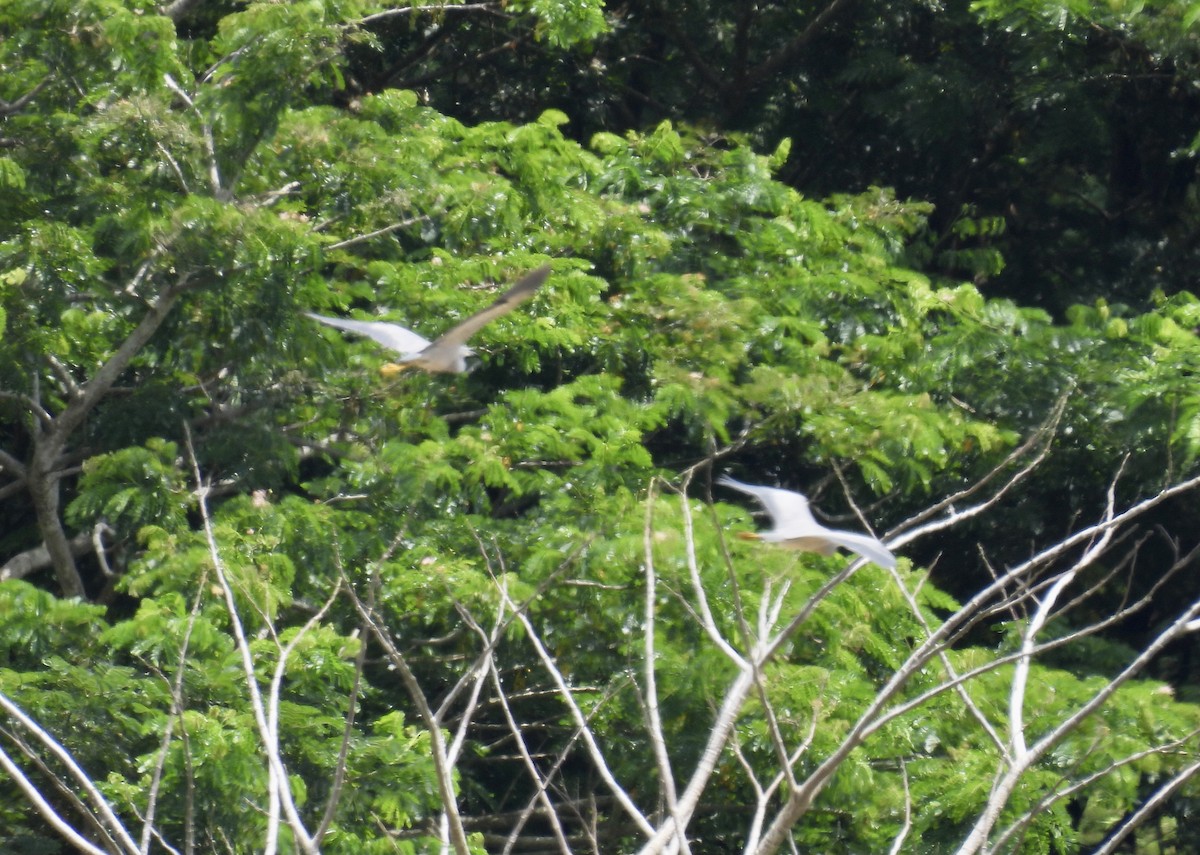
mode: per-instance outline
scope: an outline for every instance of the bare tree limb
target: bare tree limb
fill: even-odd
[[[1188,631],[1186,625],[1200,613],[1200,600],[1189,606],[1178,618],[1148,645],[1118,674],[1098,690],[1091,698],[1034,743],[1003,776],[987,806],[958,850],[959,855],[969,855],[981,851],[1005,801],[1014,788],[1022,773],[1077,727],[1079,723],[1100,708],[1122,685],[1135,676],[1167,645]]]
[[[364,25],[389,18],[423,12],[437,13],[485,11],[492,12],[499,14],[502,8],[499,4],[488,2],[478,3],[454,3],[418,5],[392,8],[365,16],[358,21],[358,25]]]
[[[141,855],[148,855],[151,838],[155,831],[154,822],[158,795],[160,791],[163,773],[176,722],[181,722],[184,712],[183,684],[191,638],[202,605],[208,570],[204,568],[198,583],[181,644],[174,678],[170,683],[172,707],[168,724],[163,733],[147,799],[147,804],[139,848]]]
[[[23,475],[36,513],[39,531],[64,595],[82,597],[86,593],[75,562],[75,556],[60,519],[59,461],[69,438],[112,387],[131,361],[159,328],[187,286],[189,276],[184,275],[158,295],[138,324],[112,355],[80,389],[63,410],[40,432],[34,434],[35,448]],[[143,263],[138,275],[143,275],[156,256]]]
[[[367,233],[342,240],[329,245],[326,249],[331,250],[344,248],[368,241],[376,237],[385,235],[430,219],[429,215],[416,216]]]
[[[571,850],[557,812],[547,793],[547,781],[540,773],[526,745],[520,725],[516,720],[508,703],[498,671],[493,660],[489,672],[494,691],[499,702],[502,712],[527,771],[536,788],[536,798],[543,808],[543,814],[550,825],[562,855],[570,855]]]
[[[557,687],[560,697],[567,706],[599,775],[626,813],[647,836],[653,835],[655,830],[633,801],[629,794],[619,783],[609,768],[603,753],[582,712],[564,676],[545,647],[532,623],[524,613],[516,612],[517,619],[525,629],[527,638],[544,667]],[[499,593],[515,612],[515,606],[505,589],[501,588]]]
[[[643,628],[644,705],[647,718],[647,729],[657,765],[663,796],[668,811],[676,820],[677,828],[684,828],[677,811],[678,803],[675,781],[660,713],[656,674],[657,658],[655,645],[657,597],[656,579],[653,550],[653,527],[656,479],[652,478],[647,491],[643,541],[645,585]],[[686,833],[680,832],[675,839],[681,852],[689,852]]]
[[[12,759],[4,749],[0,746],[0,766],[17,785],[31,804],[48,824],[79,851],[93,855],[111,855],[105,850],[95,846],[85,838],[58,814],[24,772]]]
[[[37,752],[33,746],[16,731],[8,728],[0,728],[0,733],[11,741],[34,767],[50,784],[60,799],[65,800],[81,819],[85,827],[77,827],[75,830],[90,837],[101,844],[109,852],[120,852],[120,846],[100,819],[64,776],[57,773],[52,767],[48,759]]]
[[[1194,730],[1181,738],[1151,747],[1115,760],[1096,771],[1079,779],[1060,789],[1055,789],[1048,793],[1006,828],[992,843],[992,851],[1002,851],[1009,840],[1022,831],[1034,818],[1050,808],[1053,804],[1069,797],[1122,768],[1156,754],[1164,754],[1176,751],[1193,742],[1200,734],[1200,730]]]
[[[21,404],[34,415],[42,427],[50,427],[52,423],[52,417],[35,398],[27,395],[11,392],[4,390],[0,390],[0,399],[15,401]],[[9,454],[0,450],[0,466],[7,469],[14,474],[23,475],[24,471],[24,465]]]
[[[278,750],[278,735],[269,720],[256,674],[253,656],[233,594],[233,590],[220,553],[207,503],[207,488],[203,481],[194,449],[190,429],[184,421],[185,442],[196,485],[196,495],[210,558],[221,589],[243,668],[248,696],[259,733],[259,739],[267,759],[269,790],[269,817],[264,852],[268,855],[274,855],[278,845],[278,828],[277,813],[281,804],[298,846],[308,855],[317,855],[318,849],[302,823],[291,790],[289,778]]]
[[[889,855],[898,855],[903,849],[904,843],[912,828],[912,801],[908,775],[906,765],[901,761],[901,774],[905,800],[903,825],[897,834],[889,851]]]
[[[884,539],[890,547],[896,548],[935,532],[945,530],[966,520],[981,515],[994,506],[1034,471],[1048,457],[1053,437],[1056,433],[1072,387],[1059,398],[1050,416],[1024,443],[988,472],[969,486],[943,499],[893,528]],[[968,499],[972,499],[1004,471],[1032,452],[1032,458],[1024,464],[987,498],[963,510],[956,510],[955,505]]]
[[[447,749],[441,725],[415,675],[385,627],[376,618],[373,605],[375,581],[373,576],[372,587],[372,604],[365,604],[351,586],[347,585],[352,600],[363,622],[370,627],[372,634],[383,648],[388,659],[398,672],[430,736],[436,779],[445,817],[448,823],[449,837],[457,855],[471,855],[454,791],[452,768],[449,763]]]
[[[176,96],[180,98],[195,115],[200,124],[201,135],[204,142],[207,157],[209,188],[215,198],[221,199],[228,195],[223,183],[218,161],[214,136],[211,122],[203,115],[191,97],[169,73],[164,75],[164,83]]]
[[[11,115],[18,112],[30,103],[45,86],[49,84],[51,77],[48,75],[40,80],[34,87],[24,94],[11,101],[0,99],[0,117]]]
[[[97,819],[124,852],[134,855],[139,852],[137,845],[100,791],[66,748],[29,716],[15,703],[5,695],[0,694],[0,708],[26,730],[66,768],[70,777],[86,796]],[[69,825],[55,821],[56,813],[51,809],[49,814],[40,809],[45,800],[20,769],[11,760],[6,753],[0,750],[0,762],[19,785],[47,820],[70,840]]]
[[[34,572],[52,566],[53,562],[49,551],[44,544],[15,555],[0,567],[0,581],[23,578]],[[83,555],[94,550],[93,531],[81,531],[66,542],[73,556]]]
[[[312,836],[318,847],[328,832],[335,817],[344,784],[350,746],[357,712],[367,648],[366,637],[369,628],[364,622],[357,630],[358,650],[355,656],[355,673],[347,706],[342,737],[335,768],[333,781],[322,818]]]
[[[1165,801],[1200,772],[1200,759],[1185,767],[1161,784],[1157,790],[1130,816],[1094,851],[1092,855],[1110,855],[1118,850],[1119,845],[1152,814],[1160,808]]]
[[[836,770],[874,727],[880,714],[912,676],[923,666],[938,646],[964,622],[977,613],[980,607],[1009,580],[1021,577],[1029,568],[1059,557],[1080,544],[1102,535],[1105,530],[1125,525],[1170,498],[1200,486],[1200,476],[1164,489],[1157,494],[1076,533],[1015,568],[984,589],[947,620],[927,639],[915,649],[879,692],[844,738],[842,744],[825,759],[798,789],[789,794],[787,801],[777,814],[757,851],[763,853],[776,852],[795,821],[808,810],[813,800]],[[1167,636],[1173,637],[1184,632],[1184,624],[1200,607],[1194,606],[1171,629],[1162,634],[1124,671],[1080,710],[1084,716],[1097,708],[1123,683],[1139,671],[1166,641]],[[1029,749],[1031,759],[1039,758],[1080,719],[1073,716]],[[963,845],[962,853],[977,851],[980,842],[973,831],[969,838],[973,848]]]

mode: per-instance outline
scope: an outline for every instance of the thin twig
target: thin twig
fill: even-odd
[[[208,568],[204,568],[199,579],[180,647],[174,680],[170,684],[172,708],[168,725],[164,730],[157,757],[149,791],[140,842],[140,852],[145,855],[149,852],[150,840],[155,831],[154,822],[158,795],[160,791],[163,771],[165,767],[171,740],[173,736],[175,723],[181,721],[184,713],[183,684],[192,633],[199,615],[207,580]]]
[[[652,836],[655,830],[633,801],[629,794],[618,782],[609,767],[575,697],[564,676],[545,647],[532,623],[524,613],[516,612],[517,619],[525,630],[529,641],[557,688],[561,699],[566,705],[576,725],[580,730],[582,739],[601,778],[628,815],[647,836]],[[515,612],[515,606],[505,589],[501,588],[500,594]]]
[[[376,237],[388,234],[431,219],[430,215],[413,217],[367,233],[342,240],[329,245],[325,250],[332,250],[341,249],[371,240]]]
[[[278,750],[278,733],[272,730],[257,679],[252,651],[241,620],[233,594],[233,590],[221,557],[207,503],[208,488],[202,479],[189,425],[184,421],[185,444],[196,485],[196,496],[211,560],[224,598],[227,612],[240,656],[249,699],[258,729],[260,741],[267,758],[269,790],[269,818],[264,853],[272,855],[278,848],[278,829],[277,812],[281,803],[298,845],[309,855],[317,855],[316,845],[304,827],[293,798],[287,773]]]
[[[367,648],[366,636],[369,628],[364,621],[357,631],[358,649],[355,656],[355,672],[344,719],[343,734],[335,767],[333,780],[320,823],[313,833],[313,837],[318,847],[328,832],[335,817],[344,784],[351,741],[353,736]]]
[[[653,552],[653,531],[656,479],[652,477],[646,493],[643,535],[643,566],[645,577],[643,628],[644,705],[646,710],[648,735],[651,743],[668,812],[675,817],[677,827],[684,828],[677,811],[678,805],[676,786],[660,712],[656,673],[657,657],[655,641],[657,598],[656,573]],[[681,851],[689,852],[685,832],[675,837]]]
[[[97,820],[120,848],[131,855],[138,852],[138,846],[95,783],[79,765],[68,750],[10,699],[6,695],[0,694],[0,708],[31,734],[61,763],[65,766],[70,776],[85,793]],[[71,840],[74,836],[66,831],[65,824],[51,808],[48,814],[42,806],[48,806],[44,799],[24,774],[0,748],[0,762],[47,820]]]
[[[388,631],[376,618],[374,608],[375,591],[379,578],[373,572],[371,583],[371,605],[365,604],[346,579],[346,587],[360,617],[383,648],[390,662],[398,672],[430,736],[436,780],[450,839],[457,855],[470,855],[470,850],[454,790],[453,775],[440,723],[416,677]],[[389,551],[397,545],[395,540]]]

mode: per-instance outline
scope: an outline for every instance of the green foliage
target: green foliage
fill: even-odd
[[[183,472],[177,467],[178,450],[174,443],[152,438],[144,447],[127,448],[110,454],[90,458],[81,479],[79,493],[67,510],[66,519],[77,525],[85,525],[90,521],[102,520],[125,534],[132,534],[153,523],[174,531],[182,528],[190,501]]]
[[[353,93],[354,56],[391,50],[364,19],[396,7],[354,2],[248,3],[179,25],[140,1],[15,3],[0,9],[5,205],[0,212],[0,523],[6,548],[29,559],[28,579],[0,584],[0,687],[78,757],[131,825],[154,803],[164,836],[242,852],[262,848],[269,775],[228,602],[246,634],[259,690],[279,676],[280,749],[304,822],[319,824],[344,752],[345,781],[323,848],[330,852],[427,851],[441,804],[421,713],[358,609],[369,604],[435,703],[465,674],[493,626],[498,677],[540,758],[563,756],[563,791],[595,792],[594,764],[576,749],[575,722],[529,642],[537,632],[605,747],[612,772],[656,803],[657,771],[645,727],[645,586],[651,562],[659,585],[653,637],[665,735],[676,769],[694,769],[735,667],[697,620],[697,580],[720,634],[749,649],[776,594],[786,622],[844,563],[728,541],[728,531],[752,526],[745,512],[699,495],[712,464],[813,493],[824,514],[844,514],[855,499],[882,530],[988,473],[1074,389],[1050,467],[1091,487],[1129,452],[1132,494],[1195,472],[1200,450],[1196,298],[1180,293],[1143,308],[1097,300],[1062,314],[994,296],[985,283],[1007,271],[999,243],[1013,232],[995,212],[964,205],[941,241],[931,206],[880,187],[812,199],[777,178],[810,141],[722,134],[674,121],[575,142],[574,114],[542,108],[528,121],[462,122],[389,85]],[[721,806],[754,802],[749,773],[768,779],[777,762],[772,727],[803,751],[796,774],[810,773],[839,746],[914,648],[960,604],[913,566],[940,551],[970,585],[977,551],[1005,559],[1099,500],[1084,488],[1052,515],[1058,483],[1034,490],[1003,523],[985,520],[977,541],[907,556],[896,576],[866,567],[824,598],[764,672],[765,687],[736,720],[738,755],[722,754],[698,833],[727,843],[742,827]],[[1000,758],[961,695],[947,690],[883,726],[851,754],[795,831],[796,846],[821,851],[885,851],[913,806],[911,841],[946,848],[959,841],[986,798]],[[1195,729],[1196,708],[1164,697],[1161,683],[1132,683],[1034,767],[1005,810],[1014,821],[1068,775],[1086,774]],[[518,275],[547,262],[554,274],[534,298],[476,336],[477,370],[461,376],[380,375],[392,353],[311,322],[303,312],[387,318],[431,338],[487,305]],[[1098,837],[1187,758],[1149,753],[1086,788],[1082,821],[1054,801],[1024,831],[1028,851],[1065,851]],[[505,712],[485,694],[455,773],[463,811],[490,816],[524,809],[533,791],[508,746]],[[1133,654],[1108,640],[1079,644],[1034,670],[1030,736],[1046,732]],[[512,3],[503,38],[528,28],[549,49],[597,45],[618,26],[597,2]],[[30,550],[57,527],[102,606],[55,598]],[[0,782],[0,849],[50,832],[8,779]],[[923,92],[941,80],[874,53],[841,70],[842,82],[891,80]],[[976,710],[1003,728],[1011,670],[994,668],[964,686]],[[1004,645],[982,631],[946,656],[959,672],[992,661]],[[925,139],[953,99],[906,118],[905,139]],[[901,688],[898,703],[933,687],[946,675],[926,668]],[[62,500],[52,513],[25,500],[37,477]],[[90,533],[104,545],[114,581],[86,551]],[[1045,8],[979,7],[1037,23]],[[514,620],[501,588],[525,609],[531,630]],[[780,25],[801,13],[771,8]]]
[[[3,666],[16,670],[35,670],[64,645],[85,648],[97,632],[102,632],[104,611],[101,607],[60,601],[48,593],[37,589],[24,582],[12,581],[0,588],[0,625],[3,629]]]

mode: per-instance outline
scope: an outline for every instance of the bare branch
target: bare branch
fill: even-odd
[[[523,613],[551,586],[558,583],[562,573],[575,562],[594,540],[594,535],[581,541],[539,585],[535,591],[517,607],[514,613],[500,619],[491,636],[492,640],[487,643],[471,667],[446,694],[435,715],[436,721],[441,722],[458,695],[467,685],[474,685],[480,674],[486,674],[496,646],[504,632],[516,618],[516,613]],[[503,583],[493,570],[486,547],[478,532],[472,529],[471,533],[476,542],[485,561],[492,582],[498,586]],[[456,608],[468,623],[474,620],[462,604],[456,604]]]
[[[346,579],[345,584],[360,617],[383,648],[389,660],[398,672],[430,736],[436,778],[445,817],[448,823],[450,840],[457,855],[470,855],[469,845],[458,809],[453,783],[452,769],[448,761],[448,753],[439,720],[430,706],[425,694],[403,655],[395,644],[389,632],[376,619],[373,606],[374,590],[377,581],[374,576],[372,582],[372,604],[364,603]]]
[[[557,666],[543,644],[537,631],[524,613],[516,612],[517,619],[525,629],[529,641],[557,688],[561,699],[566,704],[588,750],[589,755],[601,778],[628,815],[647,836],[652,836],[655,830],[611,772],[578,704],[561,671]],[[515,606],[504,587],[499,592],[511,609],[515,610]]]
[[[1125,820],[1117,830],[1094,851],[1093,855],[1108,855],[1114,853],[1127,836],[1144,822],[1146,818],[1159,809],[1168,798],[1200,772],[1200,759],[1190,764],[1167,780],[1148,798],[1139,807],[1134,813]]]
[[[350,745],[353,736],[367,648],[366,637],[369,628],[364,622],[356,632],[359,644],[355,659],[355,671],[344,722],[343,735],[334,772],[334,777],[321,821],[313,834],[314,841],[319,846],[328,832],[335,817],[344,784]]]
[[[174,285],[165,289],[154,299],[145,315],[135,328],[111,356],[84,385],[80,394],[55,418],[52,433],[55,441],[64,442],[68,435],[74,432],[94,407],[112,387],[133,358],[138,354],[158,329],[188,286],[190,276],[186,275],[180,277]]]
[[[500,14],[501,8],[497,3],[481,2],[482,3],[432,4],[393,8],[362,17],[357,23],[363,25],[390,18],[424,12],[437,13],[485,11]]]
[[[81,394],[81,390],[67,366],[53,354],[47,354],[46,359],[60,382],[68,398],[78,398]]]
[[[536,800],[543,805],[544,814],[550,825],[561,852],[565,855],[570,855],[571,850],[556,810],[547,793],[547,781],[540,773],[526,745],[519,723],[515,720],[505,694],[499,672],[495,666],[494,660],[490,660],[489,672],[494,690],[505,719],[527,771],[536,788]]]
[[[24,474],[31,502],[36,512],[39,531],[64,595],[82,597],[86,593],[74,559],[74,554],[60,520],[59,461],[70,436],[109,391],[130,362],[158,329],[186,287],[188,276],[183,275],[176,283],[159,294],[139,323],[110,357],[42,432],[34,434],[35,445],[33,454]],[[153,260],[154,255],[142,265],[139,275],[147,269]]]
[[[44,544],[15,555],[0,567],[0,581],[23,578],[35,572],[52,566],[53,562],[49,551]],[[77,556],[83,555],[94,549],[93,531],[81,531],[67,542],[72,555]]]
[[[233,595],[232,586],[221,557],[207,503],[207,489],[201,475],[188,424],[184,422],[185,445],[191,463],[196,486],[196,496],[211,561],[220,586],[241,659],[248,696],[258,729],[260,741],[265,752],[268,766],[269,810],[271,817],[268,823],[264,852],[268,855],[273,855],[278,845],[278,829],[277,812],[281,803],[297,843],[307,855],[317,855],[317,847],[301,821],[290,787],[290,781],[278,750],[278,735],[269,722],[255,671],[253,655]]]
[[[866,729],[867,736],[872,734],[888,723],[908,713],[925,705],[928,701],[950,689],[956,688],[980,676],[1016,662],[1024,654],[1019,650],[992,659],[966,671],[957,673],[951,678],[903,702],[891,707]],[[1039,644],[1031,653],[1036,656],[1059,649],[1084,638],[1093,636],[1115,625],[1151,603],[1161,583],[1153,588],[1140,600],[1105,618],[1069,633]],[[937,648],[940,652],[945,650],[947,642]]]
[[[796,820],[807,811],[813,800],[851,751],[861,744],[886,706],[938,648],[963,623],[976,616],[980,608],[1009,581],[1021,577],[1030,568],[1058,557],[1079,545],[1130,522],[1170,498],[1200,486],[1200,476],[1164,489],[1157,494],[1078,532],[1010,571],[975,596],[912,652],[904,664],[892,675],[844,738],[842,744],[825,759],[799,788],[789,794],[787,801],[775,817],[758,850],[763,853],[776,851]],[[1200,610],[1200,606],[1193,606],[1168,630],[1161,635],[1114,680],[1098,693],[1073,716],[1047,734],[1028,751],[1032,761],[1041,756],[1084,717],[1104,703],[1119,686],[1139,671],[1166,641],[1184,632],[1184,625]],[[971,835],[973,846],[982,845]],[[963,852],[977,851],[964,845]]]
[[[697,805],[722,753],[729,742],[738,717],[750,693],[758,685],[757,673],[811,616],[817,607],[835,589],[866,563],[863,559],[858,559],[833,576],[813,594],[790,622],[773,636],[757,642],[742,665],[738,674],[728,688],[712,725],[700,760],[679,800],[678,817],[669,817],[639,852],[644,855],[661,852],[677,832],[677,822],[685,827]],[[690,541],[690,530],[684,541]],[[685,526],[689,517],[684,513]],[[694,543],[688,547],[694,551]]]
[[[678,804],[674,773],[672,769],[660,713],[656,674],[657,659],[655,642],[656,624],[655,619],[657,604],[656,575],[653,552],[653,521],[656,479],[652,478],[647,491],[643,541],[644,567],[645,579],[643,645],[645,691],[644,696],[648,733],[656,761],[663,794],[669,812],[676,820],[677,827],[683,827],[677,812]],[[679,833],[675,839],[682,852],[688,852],[686,833]]]
[[[1020,447],[1012,452],[999,464],[971,485],[915,515],[892,529],[883,540],[891,548],[897,548],[927,535],[953,527],[968,519],[981,515],[999,503],[1002,498],[1030,475],[1048,456],[1051,446],[1050,442],[1056,430],[1066,400],[1064,395],[1053,415]],[[955,504],[973,497],[1005,470],[1035,449],[1032,459],[1010,475],[990,496],[963,510],[955,509]]]
[[[403,220],[371,232],[345,239],[329,245],[326,249],[331,250],[341,249],[368,241],[374,238],[388,234],[431,219],[427,214]]]
[[[49,414],[36,399],[30,396],[0,389],[0,399],[16,401],[23,405],[35,416],[42,427],[49,427],[52,423],[52,418]],[[23,473],[24,469],[22,464],[13,457],[0,450],[0,465],[16,473]]]
[[[141,855],[147,855],[154,830],[154,820],[158,797],[169,748],[176,722],[180,722],[184,712],[183,685],[191,636],[200,612],[207,578],[208,568],[203,568],[182,641],[174,679],[170,684],[172,705],[171,716],[163,734],[147,798],[147,805],[139,847]]]
[[[1115,760],[1094,772],[1079,779],[1060,789],[1055,789],[1045,795],[999,835],[995,839],[991,845],[992,851],[1002,851],[1009,840],[1024,829],[1033,819],[1051,807],[1053,804],[1069,797],[1124,767],[1156,754],[1165,754],[1179,750],[1200,736],[1200,730],[1194,730],[1181,738],[1137,752]]]
[[[944,648],[938,646],[936,654],[953,687],[971,716],[975,719],[996,747],[1002,757],[1008,757],[1008,747],[987,717],[974,701]],[[897,588],[905,599],[911,612],[924,629],[927,638],[932,635],[933,631],[915,598],[915,593],[910,591],[896,568],[891,568],[889,572]]]
[[[51,78],[48,74],[26,93],[11,101],[0,99],[0,117],[11,115],[19,111],[29,104],[45,86],[49,83]]]
[[[91,855],[110,855],[106,851],[95,846],[63,819],[42,795],[38,789],[2,747],[0,747],[0,766],[17,785],[32,805],[48,824],[78,850]]]
[[[107,800],[66,748],[29,716],[15,703],[5,695],[0,694],[0,708],[23,727],[67,769],[70,777],[86,796],[97,819],[103,826],[106,832],[111,834],[122,850],[132,855],[138,852],[137,845],[109,804]],[[19,784],[36,807],[45,801],[7,754],[0,750],[0,762]],[[55,822],[53,817],[43,812],[44,816],[66,836],[70,836]],[[30,784],[31,790],[20,784],[22,780]]]
[[[222,198],[227,195],[224,188],[219,168],[214,137],[211,123],[205,118],[193,100],[174,79],[170,74],[164,74],[164,84],[192,110],[200,124],[200,128],[206,151],[208,161],[209,181],[209,188],[216,198]]]
[[[906,765],[901,761],[901,774],[905,799],[904,814],[904,819],[901,829],[897,834],[888,855],[898,855],[903,849],[903,845],[912,827],[912,802]]]
[[[1101,706],[1123,685],[1139,673],[1167,645],[1188,631],[1186,625],[1200,613],[1200,600],[1190,605],[1167,629],[1162,632],[1127,665],[1119,674],[1104,685],[1085,703],[1042,736],[1006,773],[996,788],[996,796],[989,800],[988,808],[981,815],[957,852],[961,855],[970,855],[981,850],[986,844],[987,837],[999,813],[999,807],[993,804],[1001,798],[1006,799],[1015,787],[1020,775]]]
[[[685,475],[679,491],[684,532],[685,553],[688,571],[702,626],[706,633],[717,647],[741,669],[745,668],[747,664],[746,660],[723,636],[711,611],[696,557],[692,516],[686,493],[687,486],[690,480],[690,475]]]
[[[60,799],[65,800],[76,812],[87,826],[75,829],[98,841],[110,852],[120,851],[120,847],[113,836],[78,793],[74,790],[69,781],[52,769],[49,761],[35,750],[33,746],[16,731],[8,728],[0,728],[0,733],[11,741],[34,767],[50,784]]]
[[[26,484],[23,478],[9,482],[0,488],[0,502],[25,490]],[[0,469],[4,469],[1,465]]]
[[[155,140],[155,147],[171,169],[175,176],[184,194],[188,195],[192,192],[187,178],[181,165],[166,145],[159,140]]]
[[[1057,599],[1082,569],[1097,559],[1106,549],[1114,533],[1112,527],[1104,527],[1097,539],[1071,568],[1059,575],[1038,604],[1022,635],[1021,648],[1010,687],[1009,708],[1010,749],[997,773],[996,781],[986,803],[969,835],[962,845],[960,852],[973,852],[984,846],[992,828],[1022,776],[1042,754],[1027,747],[1024,723],[1024,712],[1027,685],[1035,640],[1047,621]],[[1113,479],[1109,489],[1104,522],[1111,522],[1115,514],[1115,488],[1117,479]]]

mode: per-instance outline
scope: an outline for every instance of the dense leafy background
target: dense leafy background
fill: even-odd
[[[1200,447],[1200,304],[1191,291],[1198,218],[1193,143],[1200,128],[1193,10],[1170,4],[786,4],[530,2],[414,11],[366,2],[174,4],[17,0],[0,12],[0,561],[0,688],[63,742],[128,817],[141,810],[161,754],[164,785],[157,810],[164,836],[215,852],[259,849],[265,771],[202,518],[189,448],[210,491],[213,532],[264,682],[293,638],[284,684],[283,747],[305,813],[320,818],[353,693],[361,708],[349,739],[348,786],[324,846],[330,852],[425,851],[439,807],[426,730],[345,590],[367,591],[434,700],[461,677],[507,585],[587,703],[620,779],[653,781],[637,686],[648,502],[664,593],[658,618],[663,714],[677,765],[690,768],[731,671],[677,595],[688,577],[680,481],[706,502],[712,471],[805,490],[831,521],[857,528],[851,498],[881,532],[983,476],[1067,402],[1047,461],[993,512],[911,546],[904,572],[933,568],[918,613],[934,623],[1002,568],[1062,538],[1101,513],[1110,482],[1126,503],[1195,474]],[[793,835],[802,851],[885,851],[898,831],[909,786],[916,852],[957,845],[990,787],[995,749],[951,693],[895,721],[852,757]],[[815,722],[812,756],[831,750],[924,629],[880,569],[869,567],[836,591],[773,667],[770,698],[797,739]],[[1195,644],[1183,641],[1153,663],[1154,682],[1127,686],[1012,797],[1013,817],[1035,804],[1045,785],[1197,727]],[[535,299],[478,336],[479,368],[457,377],[381,373],[385,352],[307,321],[302,312],[386,316],[431,336],[491,301],[507,282],[548,261],[555,273]],[[769,581],[788,580],[796,609],[842,564],[727,543],[727,532],[755,522],[721,492],[694,520],[697,555],[715,610],[732,638]],[[1199,593],[1186,571],[1164,585],[1135,619],[1037,666],[1044,716],[1073,707]],[[1189,759],[1151,755],[1035,818],[1021,851],[1072,851],[1097,841],[1163,777]],[[478,715],[456,782],[477,848],[497,848],[481,818],[519,811],[531,794],[495,703]],[[1063,634],[1154,588],[1174,554],[1194,546],[1195,503],[1161,505],[1137,563],[1053,629]],[[537,751],[553,757],[572,741],[572,726],[516,623],[504,632],[502,679]],[[696,823],[697,852],[737,851],[748,781],[729,755]],[[0,803],[0,851],[58,851],[59,841],[6,780]],[[1012,644],[1008,614],[985,622],[951,655],[963,670]],[[737,728],[747,763],[774,762],[760,707],[751,704]],[[572,799],[605,792],[591,763],[572,753],[561,786]],[[633,848],[639,833],[601,800],[605,851]],[[975,701],[998,720],[1006,716],[1003,671],[977,681]],[[1185,848],[1197,833],[1171,820],[1156,827]],[[1172,817],[1196,811],[1194,786],[1174,796]]]

